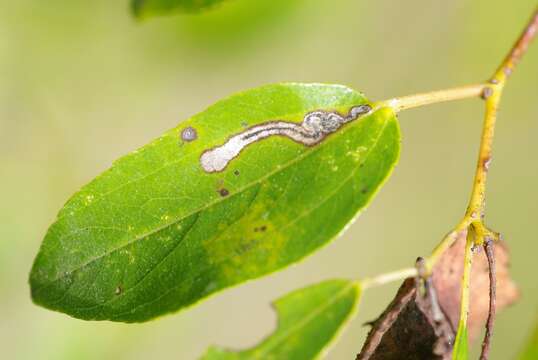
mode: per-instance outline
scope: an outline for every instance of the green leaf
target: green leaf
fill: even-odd
[[[240,93],[219,102],[140,149],[116,161],[113,166],[84,187],[68,201],[47,233],[31,272],[30,281],[33,300],[44,307],[64,312],[77,318],[135,322],[145,321],[190,305],[222,289],[272,272],[298,261],[335,238],[354,217],[367,205],[390,174],[398,158],[400,139],[399,126],[393,111],[388,108],[380,108],[347,123],[315,145],[307,146],[283,136],[270,136],[249,145],[220,172],[208,172],[201,167],[202,154],[226,144],[232,137],[285,121],[287,126],[300,127],[306,114],[315,110],[336,111],[346,115],[353,106],[369,104],[363,95],[342,85],[292,84],[270,85]]]
[[[458,327],[458,331],[456,336],[455,343],[452,356],[453,360],[468,360],[468,338],[467,327],[461,320]]]
[[[239,351],[228,350],[212,346],[200,360],[280,359],[297,360],[303,359],[309,360],[314,358],[324,350],[351,317],[358,304],[361,292],[358,284],[345,280],[331,280],[292,292],[275,302],[274,306],[278,314],[278,324],[275,331],[258,345],[250,349]]]
[[[224,1],[225,0],[132,0],[131,5],[134,15],[139,18],[158,15],[165,15],[173,13],[189,13],[206,10]]]
[[[537,324],[531,337],[528,341],[524,349],[519,358],[519,360],[534,360],[538,359],[538,324]]]

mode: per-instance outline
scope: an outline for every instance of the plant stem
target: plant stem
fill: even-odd
[[[498,107],[505,84],[508,77],[513,71],[515,66],[524,54],[535,35],[538,27],[538,8],[534,13],[524,30],[489,82],[491,85],[484,89],[484,96],[486,100],[486,108],[481,143],[472,193],[466,216],[476,215],[477,211],[483,219],[485,204],[485,194],[487,175],[492,158],[492,145],[495,129]]]
[[[490,275],[489,314],[486,329],[486,333],[482,349],[481,360],[487,360],[489,356],[490,344],[493,327],[493,322],[495,311],[495,266],[492,241],[499,238],[499,235],[486,228],[483,221],[485,216],[485,200],[487,175],[492,158],[492,148],[498,107],[507,78],[511,75],[517,63],[525,53],[530,43],[536,34],[538,26],[538,9],[536,9],[524,30],[489,82],[488,86],[483,89],[482,97],[486,100],[486,105],[484,122],[478,159],[470,201],[465,216],[456,229],[447,236],[434,250],[431,256],[426,263],[430,272],[442,253],[455,242],[459,233],[465,229],[468,229],[462,284],[459,325],[456,340],[456,347],[467,346],[467,336],[466,325],[469,308],[469,291],[473,244],[484,245],[487,255]],[[458,356],[459,349],[454,348],[454,353]]]
[[[531,42],[535,36],[538,30],[538,7],[537,7],[523,31],[507,56],[498,68],[492,80],[493,83],[499,82],[500,83],[504,83],[507,77],[511,75],[515,66],[520,60],[527,50]]]
[[[487,360],[489,357],[490,348],[491,344],[491,340],[493,333],[493,329],[496,310],[496,272],[495,263],[494,244],[491,239],[484,243],[484,247],[489,267],[489,281],[490,285],[489,296],[489,304],[488,319],[487,319],[485,336],[483,341],[481,353],[480,360]]]
[[[485,203],[485,194],[487,175],[492,157],[492,146],[495,128],[498,106],[506,80],[512,73],[514,68],[526,51],[530,43],[538,30],[538,9],[536,9],[524,30],[489,82],[482,84],[477,84],[400,97],[377,102],[373,107],[390,107],[396,112],[426,105],[443,102],[475,97],[481,97],[486,100],[486,108],[478,160],[470,201],[465,215],[458,225],[442,239],[425,261],[424,266],[424,276],[429,277],[432,269],[442,255],[458,238],[465,231],[472,230],[475,244],[482,245],[485,239],[499,240],[499,235],[486,228],[483,222]],[[374,287],[398,280],[417,275],[417,268],[408,268],[366,279],[361,282],[363,288]],[[466,322],[466,315],[468,308],[470,265],[471,253],[468,240],[465,258],[463,286],[462,293],[462,317]]]
[[[524,54],[538,30],[538,9],[536,9],[519,38],[487,84],[481,85],[473,85],[465,87],[409,96],[388,100],[382,103],[386,106],[390,106],[396,111],[437,102],[452,100],[475,96],[479,94],[486,100],[484,121],[478,160],[470,200],[465,215],[458,225],[435,247],[430,257],[425,260],[425,275],[429,276],[433,267],[440,257],[457,239],[459,234],[472,225],[476,232],[476,244],[481,246],[486,238],[498,239],[498,235],[486,228],[483,222],[484,217],[487,174],[492,160],[492,147],[495,129],[498,107],[507,78],[511,75],[516,65]]]

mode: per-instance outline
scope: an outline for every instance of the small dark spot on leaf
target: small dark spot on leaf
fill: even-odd
[[[188,142],[196,140],[198,136],[196,130],[192,127],[188,127],[184,129],[183,129],[181,133],[181,139],[186,142]]]
[[[116,288],[114,293],[116,294],[114,295],[120,295],[123,291],[123,289],[121,285],[118,285]]]
[[[240,173],[239,170],[234,170],[234,175],[239,176]]]
[[[225,197],[229,195],[229,191],[226,188],[222,188],[218,190],[218,193],[223,197]]]
[[[361,189],[361,193],[364,194],[368,193],[368,189],[369,188],[365,187]]]
[[[267,226],[265,225],[261,225],[263,226],[257,227],[254,228],[254,232],[265,232],[267,230]]]

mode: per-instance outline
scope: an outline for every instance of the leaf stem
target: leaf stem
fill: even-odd
[[[418,275],[416,267],[411,268],[406,268],[391,272],[382,274],[369,278],[362,279],[360,282],[362,289],[365,289],[380,286],[392,282],[405,279],[409,277],[414,277]]]
[[[483,91],[487,86],[487,84],[473,84],[454,88],[422,93],[385,100],[378,103],[377,105],[381,107],[391,107],[396,112],[417,107],[443,102],[458,100],[467,98],[478,97],[482,95]]]
[[[472,262],[472,250],[474,243],[474,239],[475,235],[473,231],[470,231],[467,235],[467,239],[465,251],[463,275],[461,284],[460,309],[460,315],[457,334],[455,342],[455,346],[453,352],[453,359],[458,359],[461,353],[466,353],[466,350],[461,350],[462,348],[467,349],[467,345],[468,341],[467,336],[467,323],[469,311],[470,289],[470,281]]]

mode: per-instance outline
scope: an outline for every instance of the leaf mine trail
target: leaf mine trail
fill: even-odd
[[[313,146],[321,142],[328,135],[336,131],[343,125],[357,119],[363,115],[368,114],[373,108],[369,105],[359,105],[351,108],[347,116],[343,116],[337,112],[316,111],[306,114],[302,122],[298,123],[281,121],[271,121],[254,126],[240,133],[229,138],[227,142],[220,146],[215,147],[204,152],[200,158],[200,164],[207,173],[223,171],[231,160],[238,156],[241,151],[250,144],[274,135],[287,137],[296,142],[308,146]]]

